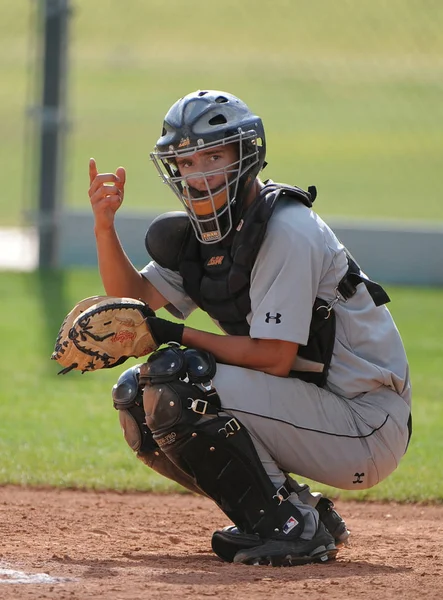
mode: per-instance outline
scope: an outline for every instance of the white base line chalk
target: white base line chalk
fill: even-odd
[[[26,572],[9,568],[4,564],[0,564],[0,584],[50,584],[63,583],[75,580],[73,579],[58,577],[53,577],[45,573],[26,573]]]

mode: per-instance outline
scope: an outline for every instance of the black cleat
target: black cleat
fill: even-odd
[[[333,502],[327,498],[323,497],[317,503],[316,508],[319,513],[320,519],[326,528],[333,537],[337,546],[343,545],[347,544],[350,533],[348,530],[344,521],[334,508]]]
[[[260,545],[247,549],[241,550],[235,554],[233,562],[249,565],[264,565],[276,567],[285,566],[294,566],[312,563],[327,562],[335,559],[337,552],[333,537],[328,533],[321,522],[316,534],[311,540],[304,540],[300,538],[293,540],[264,540]]]
[[[225,529],[215,531],[212,537],[212,548],[215,554],[223,560],[227,562],[233,562],[236,554],[241,550],[253,548],[262,544],[263,542],[257,535],[242,533],[236,526],[232,525],[224,528]],[[327,498],[321,497],[316,507],[319,513],[320,520],[333,538],[336,546],[346,545],[350,534],[345,523],[339,514],[335,511],[333,502]]]
[[[234,525],[216,531],[213,533],[211,543],[212,549],[216,555],[226,562],[233,562],[235,556],[240,550],[252,548],[263,543],[257,534],[247,534],[242,532]]]

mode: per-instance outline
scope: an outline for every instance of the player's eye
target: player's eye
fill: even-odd
[[[177,166],[181,169],[186,168],[190,168],[192,165],[192,161],[188,160],[183,160],[181,161],[177,161]]]

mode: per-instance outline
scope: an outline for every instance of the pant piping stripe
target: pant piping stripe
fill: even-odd
[[[360,439],[367,438],[371,436],[378,431],[385,425],[389,418],[389,415],[387,415],[383,423],[378,427],[374,429],[369,433],[364,435],[351,435],[335,433],[303,427],[286,421],[285,420],[267,416],[262,415],[248,411],[243,411],[236,408],[222,407],[222,410],[232,411],[241,413],[246,414],[250,414],[259,417],[283,423],[291,426],[297,429],[313,432],[336,437],[356,439]]]

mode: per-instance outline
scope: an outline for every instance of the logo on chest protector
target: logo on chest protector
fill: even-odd
[[[276,313],[275,315],[271,315],[270,312],[267,312],[265,322],[270,324],[271,320],[275,321],[275,324],[280,324],[281,322],[281,313]]]
[[[176,434],[175,432],[171,432],[162,438],[156,440],[157,444],[161,447],[172,444],[175,442],[176,438]]]
[[[226,256],[222,255],[220,256],[214,256],[209,259],[207,263],[208,268],[209,267],[214,266],[218,266],[222,264],[225,257]]]

